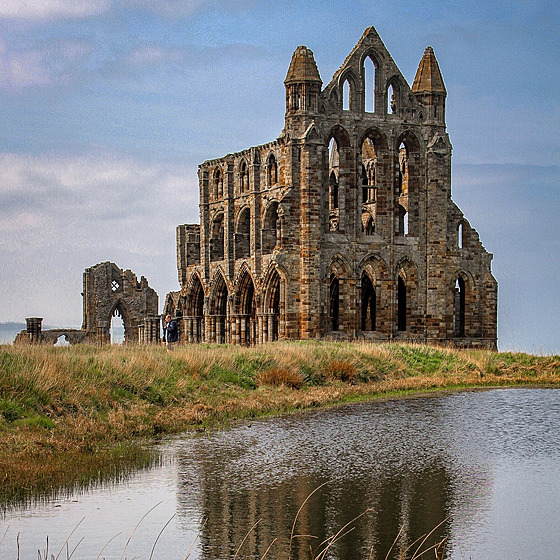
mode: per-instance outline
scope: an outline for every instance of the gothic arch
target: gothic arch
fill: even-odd
[[[453,326],[453,338],[476,337],[481,336],[480,319],[480,309],[477,285],[474,276],[467,270],[462,269],[456,271],[453,277],[452,294],[451,304],[452,308]]]
[[[235,286],[233,306],[233,341],[243,345],[250,345],[255,343],[256,339],[256,308],[255,285],[248,267],[244,265],[242,268]]]
[[[245,158],[242,158],[240,162],[238,167],[239,189],[239,193],[244,194],[250,190],[249,177],[249,167],[247,162]]]
[[[251,255],[251,212],[249,206],[245,206],[238,211],[234,237],[235,251],[235,259],[250,257]]]
[[[393,168],[395,169],[393,206],[395,230],[395,235],[400,236],[405,235],[415,237],[419,235],[420,219],[420,212],[419,197],[421,188],[425,181],[424,172],[424,163],[422,157],[422,143],[415,133],[409,130],[404,130],[399,135],[394,145],[394,151]]]
[[[265,278],[263,285],[262,312],[262,320],[261,339],[264,341],[273,341],[286,336],[286,280],[287,276],[284,270],[276,263],[271,263]]]
[[[421,326],[421,319],[419,311],[419,304],[418,275],[416,267],[408,258],[405,257],[400,260],[395,268],[395,279],[394,286],[396,298],[395,299],[395,326],[397,332],[405,332],[412,335],[418,334]]]
[[[279,203],[277,200],[272,200],[266,207],[263,213],[261,239],[261,245],[262,253],[265,254],[272,253],[279,240],[278,237],[279,215],[278,211]]]
[[[341,107],[342,109],[354,112],[358,111],[358,85],[360,81],[356,76],[352,69],[348,69],[340,75],[338,85],[338,89],[342,92]],[[345,98],[345,89],[344,85],[348,82],[348,92]],[[348,109],[344,109],[348,100]]]
[[[112,307],[108,316],[108,324],[111,325],[111,321],[113,317],[117,316],[121,318],[124,326],[124,343],[133,342],[137,342],[137,325],[133,320],[127,305],[122,299],[119,299],[114,302]]]
[[[223,274],[219,269],[215,274],[211,285],[209,302],[208,315],[209,323],[208,327],[209,332],[207,338],[209,342],[224,343],[229,342],[229,320],[230,312],[228,302],[228,297],[230,292]]]

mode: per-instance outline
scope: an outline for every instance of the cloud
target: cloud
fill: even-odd
[[[110,0],[33,0],[32,2],[28,0],[3,0],[0,4],[0,18],[9,18],[29,20],[33,21],[74,18],[82,18],[103,13],[109,9],[111,5]]]
[[[112,230],[126,225],[131,237],[145,230],[147,221],[162,224],[171,219],[171,230],[186,217],[185,207],[195,209],[186,215],[197,220],[197,170],[182,166],[144,163],[131,158],[120,158],[109,156],[77,156],[61,155],[37,157],[3,153],[0,157],[0,245],[5,250],[24,251],[28,244],[49,246],[52,239],[63,239],[67,246],[81,247],[84,243],[111,244]]]
[[[10,47],[0,39],[0,90],[15,92],[32,87],[47,87],[68,82],[71,76],[78,72],[79,65],[92,51],[92,45],[84,41],[74,40],[63,41],[59,40],[50,42],[40,47],[22,49],[18,50]]]
[[[163,299],[168,291],[178,289],[175,253],[175,232],[177,224],[198,222],[198,180],[195,168],[171,163],[148,163],[132,158],[107,154],[76,156],[65,154],[34,156],[4,153],[0,155],[0,247],[3,265],[0,269],[1,321],[10,317],[19,319],[36,314],[43,315],[52,323],[78,325],[81,317],[81,276],[85,268],[106,260],[145,276]]]

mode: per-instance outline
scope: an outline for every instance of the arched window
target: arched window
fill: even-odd
[[[268,160],[267,169],[267,177],[269,186],[275,185],[278,181],[278,171],[277,164],[275,156],[271,154]]]
[[[221,273],[216,280],[212,294],[210,305],[210,312],[211,318],[209,327],[210,335],[210,342],[226,343],[228,338],[227,319],[228,311],[227,307],[228,293],[227,287]]]
[[[405,282],[400,274],[398,275],[397,298],[397,327],[398,331],[406,331],[407,327],[407,295],[406,286]]]
[[[350,83],[348,79],[346,79],[343,85],[343,110],[347,111],[350,110],[351,106],[351,90]]]
[[[375,64],[371,57],[367,57],[364,62],[363,74],[364,74],[365,111],[371,113],[375,112]]]
[[[339,149],[337,140],[333,137],[329,143],[329,225],[328,229],[331,231],[337,231],[339,228],[339,166]]]
[[[255,341],[256,335],[256,310],[254,294],[254,285],[251,277],[249,273],[245,271],[240,280],[236,299],[237,319],[236,317],[237,334],[239,343],[245,345],[250,345]]]
[[[461,249],[463,248],[463,243],[464,239],[463,234],[464,236],[463,225],[461,222],[458,227],[458,235],[457,239],[458,243],[458,248]]]
[[[213,261],[222,260],[224,257],[224,214],[220,213],[213,219],[210,242],[210,260]]]
[[[454,337],[465,337],[465,283],[463,278],[457,277],[455,284],[454,313]]]
[[[248,191],[249,189],[249,180],[248,167],[245,161],[244,160],[241,164],[240,169],[240,192],[243,193]]]
[[[367,136],[363,141],[361,149],[362,169],[361,175],[362,193],[362,204],[371,203],[375,202],[376,198],[376,174],[377,156],[375,144],[373,139]]]
[[[216,169],[214,173],[214,190],[215,198],[222,198],[223,196],[223,178],[220,169]]]
[[[267,337],[268,341],[274,341],[278,339],[280,318],[280,277],[277,271],[275,269],[271,275],[268,283],[266,311],[268,317],[267,332]]]
[[[397,194],[399,195],[397,213],[398,222],[397,235],[403,236],[408,235],[409,229],[409,159],[408,150],[404,142],[401,142],[398,153],[398,177]]]
[[[331,330],[334,331],[339,331],[339,281],[336,275],[333,272],[330,277],[330,282],[329,315]]]
[[[237,224],[235,235],[235,259],[241,258],[250,257],[250,230],[251,226],[250,209],[246,207],[240,213]]]
[[[395,114],[397,109],[397,105],[395,91],[392,84],[390,84],[387,91],[387,114]]]
[[[363,271],[361,281],[361,331],[376,331],[376,292],[368,275]]]
[[[271,253],[277,245],[278,237],[278,202],[274,201],[270,205],[266,210],[263,222],[262,237],[262,253],[264,254]]]

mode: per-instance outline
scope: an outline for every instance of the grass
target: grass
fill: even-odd
[[[63,485],[84,484],[107,477],[122,476],[135,465],[145,465],[154,459],[150,443],[159,434],[212,430],[242,419],[275,415],[347,402],[444,389],[522,385],[560,386],[560,356],[535,356],[524,354],[457,350],[420,345],[377,344],[362,342],[274,342],[254,348],[219,345],[196,345],[179,347],[171,354],[161,347],[115,346],[102,347],[82,346],[60,348],[40,346],[0,346],[0,503],[21,500]]]

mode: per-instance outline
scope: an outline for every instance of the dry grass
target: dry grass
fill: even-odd
[[[53,480],[54,484],[85,480],[95,473],[123,468],[143,455],[139,447],[129,444],[160,433],[213,429],[239,419],[278,414],[344,402],[439,389],[515,385],[560,385],[560,357],[480,351],[463,351],[419,345],[411,345],[313,341],[309,342],[277,342],[254,348],[211,345],[182,346],[169,355],[162,347],[96,347],[81,346],[62,348],[31,346],[19,347],[1,346],[0,354],[0,501],[45,487],[42,481]]]

